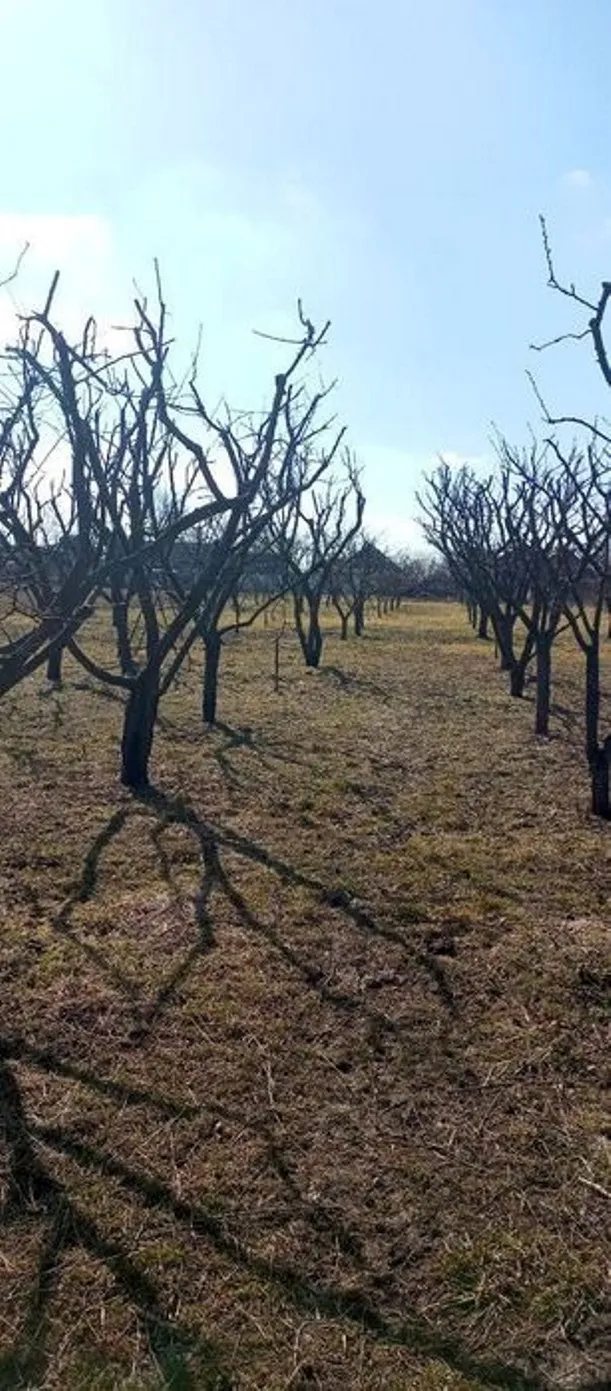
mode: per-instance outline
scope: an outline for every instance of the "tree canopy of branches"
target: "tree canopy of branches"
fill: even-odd
[[[272,523],[273,546],[280,562],[284,585],[293,597],[295,624],[305,663],[310,669],[319,667],[323,646],[323,633],[320,622],[320,611],[324,596],[333,590],[333,575],[350,548],[361,527],[365,504],[358,473],[351,457],[347,453],[344,457],[344,476],[306,492],[302,489],[296,501],[277,514]]]
[[[535,732],[541,736],[549,733],[553,644],[560,632],[570,629],[585,657],[585,750],[592,777],[592,806],[599,815],[609,815],[608,774],[609,741],[600,742],[600,648],[602,619],[609,590],[611,529],[611,475],[609,450],[594,439],[584,449],[564,451],[557,439],[550,439],[543,447],[520,451],[499,439],[497,472],[482,481],[465,467],[454,475],[444,464],[428,479],[422,502],[426,535],[443,555],[469,603],[490,617],[504,669],[509,669],[512,695],[522,695],[528,663],[536,656]]]
[[[159,699],[173,682],[198,635],[210,644],[226,601],[251,549],[261,544],[276,514],[302,513],[305,495],[328,471],[343,434],[319,416],[326,390],[307,394],[302,372],[326,339],[328,323],[319,332],[299,309],[299,332],[289,349],[285,369],[275,375],[266,409],[258,413],[210,412],[193,371],[185,388],[172,374],[166,309],[158,276],[155,309],[139,298],[127,352],[116,358],[98,344],[95,324],[89,320],[79,343],[70,343],[53,319],[53,289],[43,310],[27,319],[5,360],[12,393],[0,432],[0,558],[5,592],[11,592],[3,619],[6,642],[0,650],[0,694],[66,647],[92,677],[126,692],[121,778],[131,788],[146,786]],[[105,594],[110,599],[118,642],[118,668],[99,659],[87,620]],[[51,446],[67,460],[60,485],[44,466]],[[197,564],[181,576],[177,556],[187,543],[198,548]],[[143,632],[135,652],[126,626],[131,599]]]

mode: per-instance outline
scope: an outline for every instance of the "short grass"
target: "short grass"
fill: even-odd
[[[283,637],[281,692],[272,689],[273,628],[260,625],[226,647],[218,730],[201,729],[197,665],[164,703],[154,759],[155,792],[142,801],[121,792],[116,778],[121,701],[68,663],[63,690],[49,691],[40,675],[2,703],[0,733],[0,1094],[5,1123],[0,1175],[5,1205],[0,1247],[0,1387],[246,1391],[465,1391],[469,1388],[603,1387],[610,1373],[604,1235],[609,1223],[611,1130],[603,1096],[610,963],[608,949],[611,828],[591,820],[580,745],[580,659],[567,642],[559,655],[552,739],[534,739],[532,699],[511,701],[489,645],[477,641],[454,605],[418,604],[371,625],[364,641],[343,643],[330,630],[320,672],[306,673],[293,640]]]

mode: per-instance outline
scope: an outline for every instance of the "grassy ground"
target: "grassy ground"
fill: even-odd
[[[0,1172],[6,1207],[0,1242],[0,1386],[298,1391],[464,1391],[468,1388],[602,1387],[611,1370],[604,1298],[611,1131],[603,1105],[611,830],[590,820],[579,743],[579,657],[566,645],[557,680],[553,738],[534,740],[532,700],[510,701],[488,645],[477,642],[454,606],[420,604],[372,626],[362,643],[327,639],[324,670],[306,674],[294,645],[285,639],[281,692],[272,691],[272,630],[254,629],[225,652],[219,730],[204,733],[199,723],[197,670],[165,701],[154,761],[155,794],[138,802],[116,784],[120,702],[69,666],[63,690],[49,693],[40,676],[3,703],[0,733],[0,1096],[6,1125]]]

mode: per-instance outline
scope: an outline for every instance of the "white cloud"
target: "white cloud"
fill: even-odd
[[[413,553],[422,554],[429,550],[420,525],[414,518],[389,515],[367,509],[365,515],[364,530],[386,549],[393,550],[406,549]]]
[[[35,214],[0,211],[0,251],[22,246],[26,242],[30,243],[33,256],[40,260],[62,262],[75,253],[82,253],[83,249],[98,256],[107,252],[110,244],[110,233],[108,223],[97,215],[87,214],[72,215],[40,213]]]
[[[473,464],[476,461],[469,456],[464,455],[454,450],[440,450],[439,454],[439,458],[451,468],[459,468],[465,465]]]
[[[576,189],[584,189],[592,186],[593,178],[591,172],[584,168],[576,168],[566,171],[563,175],[563,181],[566,186]]]
[[[101,328],[106,334],[113,319],[112,305],[117,303],[115,289],[116,277],[115,252],[111,224],[97,214],[27,213],[0,209],[0,282],[11,273],[21,252],[27,247],[17,278],[2,289],[0,299],[0,341],[4,342],[14,329],[16,315],[30,312],[43,305],[56,269],[61,272],[56,301],[63,328],[70,334],[80,333],[86,318],[92,313],[98,316]]]

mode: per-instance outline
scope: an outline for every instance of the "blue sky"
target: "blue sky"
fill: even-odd
[[[536,213],[548,215],[559,269],[591,291],[611,272],[611,6],[602,0],[348,0],[0,0],[0,87],[3,99],[3,155],[0,191],[0,269],[8,268],[25,237],[33,244],[15,292],[19,305],[35,300],[56,264],[62,267],[63,308],[69,323],[92,306],[106,322],[127,321],[133,278],[150,285],[151,258],[159,256],[178,335],[190,339],[200,321],[204,329],[203,377],[212,400],[222,391],[240,406],[257,405],[277,357],[251,331],[289,329],[299,294],[312,318],[333,320],[332,340],[322,365],[326,377],[340,376],[337,405],[366,471],[369,523],[396,543],[413,537],[414,487],[439,450],[458,458],[486,459],[491,420],[517,441],[540,422],[523,370],[531,365],[553,407],[572,412],[605,408],[604,393],[585,349],[571,344],[535,360],[527,344],[576,324],[576,314],[547,290]],[[5,330],[9,306],[5,294],[0,323]]]

